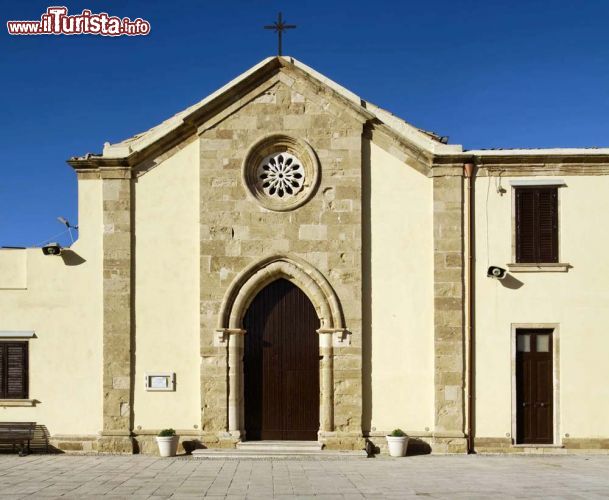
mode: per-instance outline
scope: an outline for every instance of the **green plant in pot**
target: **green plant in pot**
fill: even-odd
[[[179,440],[179,436],[176,435],[176,431],[171,428],[161,430],[156,438],[159,449],[159,453],[161,457],[170,457],[176,455]]]
[[[389,454],[394,457],[402,457],[406,455],[406,453],[408,442],[408,437],[406,433],[400,429],[396,427],[390,434],[386,436],[387,442],[388,444]]]

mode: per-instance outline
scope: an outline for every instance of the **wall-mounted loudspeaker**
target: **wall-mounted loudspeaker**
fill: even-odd
[[[500,279],[500,280],[505,278],[507,273],[506,269],[496,266],[490,266],[488,269],[487,273],[487,277],[498,279]]]
[[[42,247],[42,250],[44,255],[60,255],[62,250],[61,246],[58,243],[54,242],[46,245]]]

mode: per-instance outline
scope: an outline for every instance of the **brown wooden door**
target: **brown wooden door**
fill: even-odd
[[[244,366],[245,422],[247,440],[316,440],[319,427],[319,340],[316,331],[319,327],[319,321],[313,306],[305,294],[288,280],[280,279],[266,286],[254,299],[245,315],[243,323],[246,331]]]
[[[553,444],[553,375],[552,330],[546,329],[539,329],[535,330],[517,330],[516,380],[517,410],[517,442],[525,444]]]

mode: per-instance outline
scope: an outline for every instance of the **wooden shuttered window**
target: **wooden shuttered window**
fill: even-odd
[[[28,342],[0,342],[0,399],[28,399]]]
[[[554,187],[524,187],[515,189],[516,201],[516,261],[520,263],[558,263],[558,206],[557,199],[558,189]]]

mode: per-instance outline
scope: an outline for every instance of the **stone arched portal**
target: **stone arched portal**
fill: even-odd
[[[242,439],[244,430],[243,359],[244,346],[243,335],[247,333],[243,328],[243,318],[250,304],[259,292],[270,283],[281,278],[288,280],[301,289],[307,296],[313,305],[320,320],[319,337],[320,369],[320,432],[332,432],[334,427],[333,416],[333,337],[337,337],[338,341],[342,341],[347,333],[339,300],[330,284],[322,274],[309,263],[295,256],[269,256],[247,267],[233,280],[226,293],[221,305],[216,332],[218,339],[228,343],[228,430],[234,438]]]

